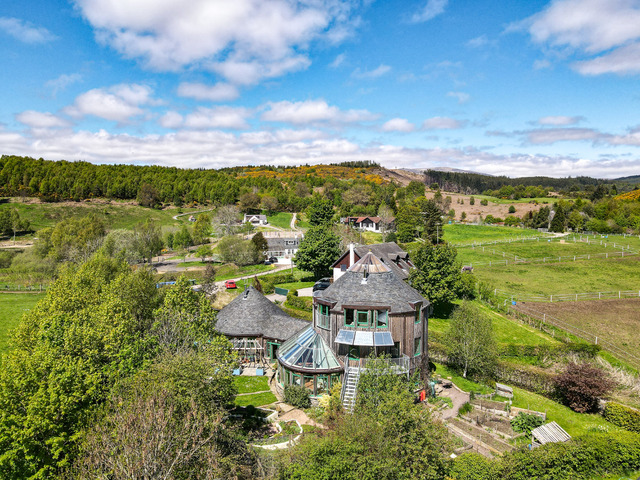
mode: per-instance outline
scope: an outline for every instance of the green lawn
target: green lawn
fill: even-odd
[[[248,393],[269,391],[268,378],[265,376],[234,376],[234,382],[240,394]]]
[[[267,218],[270,225],[284,229],[290,229],[290,225],[292,217],[292,214],[287,212],[280,212],[273,215],[268,216]]]
[[[584,414],[578,413],[545,397],[527,391],[520,388],[514,387],[514,393],[513,406],[530,409],[542,412],[546,412],[548,422],[555,421],[571,436],[576,436],[583,435],[595,430],[603,428],[613,431],[620,431],[621,429],[608,422],[598,414]]]
[[[312,281],[298,281],[300,282],[285,283],[276,285],[276,287],[277,287],[289,290],[295,289],[299,289],[311,287],[316,283]]]
[[[440,364],[436,364],[436,374],[440,375],[445,379],[450,377],[453,382],[457,387],[466,392],[474,391],[475,393],[486,394],[495,392],[495,389],[464,378],[446,366]]]
[[[297,221],[296,226],[301,229],[308,230],[311,226],[311,225],[306,217],[307,216],[303,213],[298,213],[297,216]]]
[[[515,344],[520,345],[556,345],[561,343],[548,335],[534,328],[514,321],[490,309],[481,303],[477,302],[478,307],[491,317],[496,340],[499,345]],[[441,337],[446,331],[449,325],[449,319],[443,318],[429,318],[429,333],[437,335]]]
[[[217,269],[215,277],[215,281],[221,281],[233,278],[255,274],[273,270],[273,265],[265,265],[261,264],[238,267],[238,266],[231,264],[226,264]]]
[[[8,349],[9,332],[17,326],[24,313],[32,308],[38,301],[44,297],[45,293],[35,294],[22,294],[0,293],[0,353],[4,352]]]
[[[257,407],[270,404],[275,402],[278,400],[273,393],[269,392],[253,394],[248,395],[236,396],[235,401],[235,405],[245,407],[251,405]]]

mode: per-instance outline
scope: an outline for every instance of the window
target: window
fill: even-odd
[[[319,375],[317,376],[316,377],[316,395],[320,395],[323,394],[328,393],[329,389],[329,379],[327,375]]]
[[[421,337],[416,337],[414,340],[414,356],[417,356],[421,354],[422,352],[422,346]]]
[[[322,304],[318,304],[317,308],[317,312],[316,325],[321,328],[325,329],[329,329],[330,323],[330,317],[329,315],[330,307]]]
[[[345,326],[349,326],[351,327],[355,326],[355,321],[354,310],[352,309],[345,309]]]
[[[349,350],[349,359],[359,359],[360,357],[360,351],[359,346],[351,346]]]
[[[346,264],[342,264],[340,267],[341,272],[346,272],[347,270],[347,266]]]
[[[388,312],[385,310],[381,311],[377,311],[376,327],[379,328],[388,328],[388,323],[389,319],[388,316]]]
[[[357,325],[359,327],[368,327],[369,325],[369,312],[367,311],[356,311]]]
[[[415,323],[419,323],[421,319],[421,305],[417,305],[415,309]]]
[[[394,342],[394,344],[392,348],[391,349],[391,354],[392,358],[399,358],[400,356],[400,342]]]

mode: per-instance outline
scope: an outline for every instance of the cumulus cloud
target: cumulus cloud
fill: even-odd
[[[179,96],[199,100],[204,100],[216,102],[225,101],[229,101],[237,99],[239,95],[238,89],[233,85],[223,83],[219,83],[214,85],[207,85],[200,83],[195,83],[183,82],[178,87],[177,92]]]
[[[381,64],[376,68],[372,70],[367,70],[363,71],[358,68],[352,73],[352,78],[363,79],[368,79],[377,78],[383,76],[391,71],[391,67],[387,65]]]
[[[48,112],[41,112],[29,110],[16,115],[16,120],[25,125],[32,128],[58,128],[67,127],[71,124],[66,120]]]
[[[640,4],[633,0],[555,0],[541,12],[524,21],[520,26],[526,27],[535,42],[553,47],[567,48],[579,53],[593,58],[576,62],[572,66],[580,73],[586,75],[597,75],[606,73],[625,74],[640,72]]]
[[[430,20],[443,13],[448,4],[448,0],[427,0],[427,1],[423,8],[419,11],[413,14],[411,18],[411,22],[416,23],[421,23]]]
[[[403,118],[393,118],[382,125],[381,129],[386,132],[411,132],[415,130],[415,125]]]
[[[211,108],[199,107],[192,113],[186,116],[184,120],[184,127],[192,129],[214,129],[218,128],[227,129],[244,129],[248,128],[247,118],[251,115],[246,108],[237,108],[225,106]]]
[[[9,17],[0,17],[0,31],[1,31],[17,40],[27,44],[41,44],[48,43],[56,39],[57,37],[43,27],[39,27],[20,19]]]
[[[337,68],[345,63],[346,59],[346,54],[344,53],[340,53],[342,54],[337,55],[335,59],[329,64],[330,68]]]
[[[518,132],[526,137],[527,143],[539,145],[540,144],[553,144],[558,142],[577,141],[583,141],[587,140],[593,142],[605,140],[608,136],[596,130],[585,128],[550,128]]]
[[[463,127],[467,123],[452,118],[446,117],[433,117],[428,119],[423,122],[423,128],[427,130],[440,129],[459,129]]]
[[[563,126],[574,125],[584,120],[584,117],[578,116],[545,116],[538,119],[536,123],[540,125]]]
[[[114,134],[101,130],[96,132],[63,130],[54,135],[30,136],[0,129],[0,142],[7,150],[17,154],[52,159],[83,160],[99,163],[121,163],[156,164],[189,168],[215,168],[251,164],[289,165],[329,163],[340,161],[373,160],[391,168],[430,168],[446,166],[497,175],[504,174],[512,177],[537,175],[542,171],[551,176],[586,175],[603,178],[635,175],[640,167],[640,159],[617,157],[593,159],[559,155],[549,156],[543,155],[497,154],[471,147],[449,148],[410,148],[385,144],[361,145],[343,138],[325,138],[321,132],[305,129],[298,131],[259,131],[239,134],[214,130],[183,130],[162,135],[146,135]]]
[[[328,105],[325,100],[308,100],[310,101],[294,102],[287,101],[277,102],[268,102],[266,111],[260,116],[263,121],[288,123],[298,125],[324,123],[332,124],[351,123],[356,123],[374,120],[379,117],[366,110],[341,110],[337,107]]]
[[[470,40],[466,43],[467,46],[473,48],[480,48],[486,46],[489,42],[489,40],[486,34],[481,35]]]
[[[121,84],[105,89],[99,88],[90,90],[78,96],[73,104],[65,109],[65,113],[76,118],[90,115],[117,122],[124,123],[135,117],[143,114],[142,105],[155,105],[160,103],[151,97],[152,91],[148,86],[135,84]]]
[[[82,14],[95,29],[98,41],[110,46],[127,58],[141,59],[149,68],[160,70],[177,70],[187,66],[199,66],[208,64],[230,82],[245,84],[255,83],[263,78],[277,76],[309,65],[305,52],[313,41],[339,42],[360,22],[355,12],[366,2],[359,0],[294,1],[286,0],[190,0],[187,4],[180,0],[166,0],[150,3],[144,0],[75,0],[75,4]],[[249,77],[240,76],[240,71],[249,72]]]

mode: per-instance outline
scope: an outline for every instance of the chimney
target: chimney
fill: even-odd
[[[349,259],[349,267],[351,267],[355,262],[354,245],[355,244],[351,243],[349,245],[350,250]]]

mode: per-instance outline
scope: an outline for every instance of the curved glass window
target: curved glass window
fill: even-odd
[[[335,355],[321,337],[311,326],[288,340],[280,346],[277,353],[279,361],[286,367],[288,366],[296,368],[312,370],[324,370],[342,368]]]

